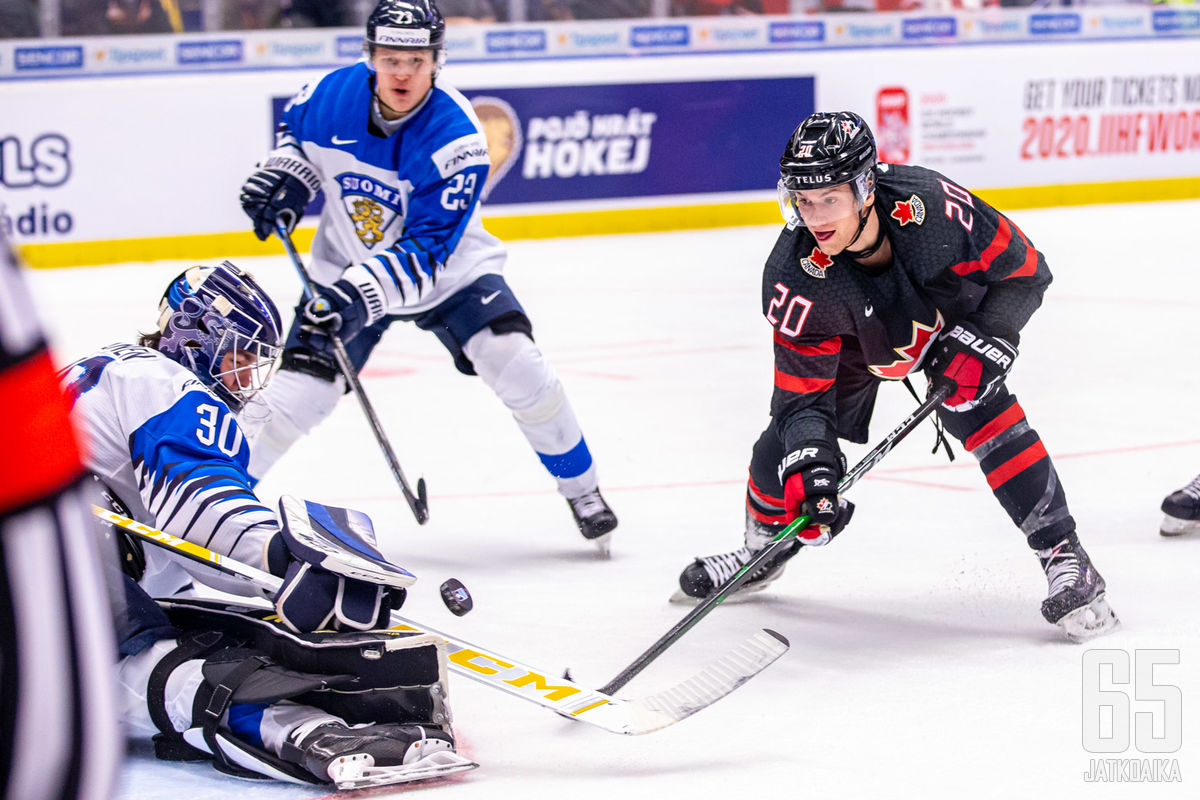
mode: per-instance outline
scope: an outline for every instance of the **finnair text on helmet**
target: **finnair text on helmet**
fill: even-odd
[[[381,27],[376,30],[375,41],[379,46],[430,47],[430,31],[425,29],[416,29],[386,28]]]

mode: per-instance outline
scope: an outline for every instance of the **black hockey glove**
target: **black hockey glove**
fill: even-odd
[[[276,611],[281,621],[290,629],[301,633],[319,630],[366,630],[389,626],[391,610],[400,608],[406,598],[405,588],[384,586],[341,576],[306,561],[288,548],[286,529],[269,542],[267,550],[268,569],[285,580],[273,599]]]
[[[826,544],[839,534],[849,522],[855,506],[838,495],[837,489],[844,467],[843,459],[825,447],[803,447],[785,457],[779,467],[784,490],[785,511],[789,522],[802,514],[810,517],[810,524],[796,538],[805,546],[820,546]]]
[[[319,182],[308,184],[289,169],[269,166],[276,159],[271,159],[251,175],[241,187],[240,201],[245,212],[254,223],[254,233],[261,240],[265,240],[274,232],[277,219],[283,221],[290,233],[302,216],[307,205],[315,195],[315,190],[310,192],[310,186],[319,187]],[[303,174],[315,181],[315,174],[309,166],[302,165]],[[278,163],[289,162],[301,163],[294,159],[281,159]]]
[[[933,385],[938,386],[948,382],[954,388],[942,407],[955,412],[968,411],[986,402],[998,393],[1017,355],[1017,348],[1002,338],[989,336],[968,320],[957,324],[939,338],[928,368]]]
[[[345,280],[339,280],[332,286],[319,288],[319,293],[308,301],[297,307],[296,312],[302,321],[299,336],[311,348],[319,352],[331,353],[329,334],[337,333],[344,343],[349,342],[361,332],[368,322],[369,314],[363,296],[353,284]]]

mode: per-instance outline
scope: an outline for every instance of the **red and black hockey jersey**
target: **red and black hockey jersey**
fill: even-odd
[[[1052,277],[1042,255],[1015,224],[974,195],[934,171],[914,166],[882,165],[875,193],[874,208],[894,251],[892,267],[874,274],[859,266],[845,253],[830,257],[821,252],[808,229],[800,225],[782,231],[766,263],[763,281],[762,310],[774,329],[775,376],[771,412],[786,452],[816,442],[836,450],[836,437],[864,443],[879,381],[902,379],[919,368],[942,330],[967,317],[984,331],[1018,344],[1019,332],[1037,308]]]

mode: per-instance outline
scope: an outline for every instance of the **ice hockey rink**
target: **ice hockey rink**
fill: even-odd
[[[358,792],[366,797],[419,792],[438,798],[535,798],[918,797],[1194,797],[1200,763],[1200,629],[1196,619],[1200,537],[1159,537],[1160,501],[1200,471],[1200,263],[1195,246],[1200,200],[1021,211],[1010,214],[1046,256],[1056,279],[1027,329],[1009,382],[1055,460],[1083,541],[1105,579],[1123,630],[1085,645],[1071,644],[1038,613],[1047,585],[1035,557],[993,498],[971,455],[932,455],[934,428],[926,422],[851,490],[858,508],[852,525],[831,546],[801,552],[771,589],[717,609],[619,694],[643,695],[680,681],[763,627],[788,637],[791,652],[730,696],[672,727],[638,738],[613,735],[452,675],[451,697],[460,749],[482,767],[441,781]],[[505,654],[595,687],[605,684],[689,610],[666,601],[690,558],[740,546],[749,447],[766,422],[772,377],[771,335],[759,307],[761,268],[778,228],[769,226],[708,231],[513,242],[506,274],[533,321],[536,338],[563,380],[600,468],[602,490],[622,520],[605,561],[574,530],[569,511],[500,403],[481,382],[459,375],[434,337],[411,326],[394,326],[362,376],[408,478],[428,482],[431,521],[417,527],[352,397],[282,461],[259,487],[268,503],[284,493],[368,511],[389,554],[419,576],[404,614]],[[32,277],[60,362],[150,328],[164,283],[188,264],[161,263],[36,271]],[[134,743],[116,797],[126,800],[284,799],[325,796],[329,789],[233,780],[205,765],[156,762],[148,743]],[[1132,684],[1118,685],[1084,668],[1084,652],[1098,649],[1109,663],[1149,650],[1178,652],[1178,665],[1153,652]],[[297,277],[280,250],[280,257],[242,260],[287,310],[298,295]],[[1128,759],[1110,778],[1164,768],[1183,782],[1099,787],[1086,779],[1095,759]],[[878,442],[916,404],[900,384],[883,386],[870,436]],[[475,611],[457,619],[441,604],[436,587],[449,576],[461,579],[474,595]],[[1124,753],[1092,753],[1084,745],[1128,723],[1132,735]],[[1186,721],[1179,750],[1153,753],[1180,716]],[[869,447],[851,446],[846,453],[853,464]]]

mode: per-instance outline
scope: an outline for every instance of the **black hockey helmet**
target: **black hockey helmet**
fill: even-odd
[[[420,50],[429,49],[440,52],[444,49],[445,33],[445,19],[433,0],[380,0],[367,19],[365,43],[369,55],[376,46],[404,50]]]
[[[781,188],[790,192],[851,184],[857,199],[861,204],[875,187],[875,170],[878,160],[875,138],[865,120],[854,112],[818,112],[807,117],[793,132],[780,160]]]

